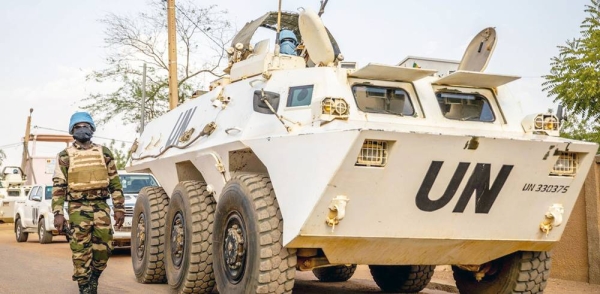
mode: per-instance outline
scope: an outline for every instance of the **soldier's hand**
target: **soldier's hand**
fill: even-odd
[[[114,212],[115,227],[116,229],[120,229],[124,223],[125,213],[121,211],[118,211]]]
[[[58,214],[54,216],[54,225],[56,229],[60,232],[62,232],[63,228],[63,224],[64,225],[66,221],[63,214]]]

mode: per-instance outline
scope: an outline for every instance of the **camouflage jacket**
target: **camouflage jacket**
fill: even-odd
[[[102,146],[102,150],[107,168],[109,179],[109,183],[106,188],[90,190],[79,192],[68,191],[68,179],[69,163],[70,159],[66,149],[60,152],[57,157],[55,170],[53,177],[52,202],[52,209],[54,213],[63,214],[63,206],[65,201],[90,200],[104,200],[112,196],[113,207],[114,211],[125,211],[124,204],[124,199],[121,182],[117,172],[117,169],[112,152],[106,147]],[[74,141],[73,146],[78,149],[83,149],[83,146]],[[94,147],[99,145],[92,143]]]

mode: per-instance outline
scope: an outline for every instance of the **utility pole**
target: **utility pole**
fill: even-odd
[[[169,103],[170,109],[174,109],[177,105],[178,101],[178,90],[177,67],[177,57],[176,34],[175,5],[175,0],[167,0],[167,9],[168,31],[168,42],[169,64],[169,91],[170,89]]]
[[[23,142],[23,148],[22,159],[21,168],[23,172],[25,172],[26,164],[29,156],[28,149],[28,145],[30,138],[30,133],[31,115],[33,111],[33,108],[30,108],[30,113],[28,117],[26,126],[25,135]]]
[[[146,63],[144,63],[143,66],[142,86],[142,92],[141,107],[141,111],[140,134],[143,133],[145,125],[145,110],[146,90]]]

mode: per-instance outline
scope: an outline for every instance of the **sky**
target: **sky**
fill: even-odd
[[[372,62],[394,65],[409,55],[456,60],[460,60],[467,45],[478,32],[487,27],[495,27],[498,35],[496,48],[485,72],[519,76],[523,77],[507,86],[513,95],[520,98],[524,113],[536,113],[557,107],[542,89],[542,76],[549,73],[550,59],[558,54],[557,46],[568,40],[579,36],[579,27],[585,16],[584,7],[590,0],[506,0],[500,1],[448,0],[382,0],[376,1],[330,0],[322,17],[324,22],[339,44],[346,61],[356,61],[360,67]],[[104,43],[104,25],[98,21],[107,14],[132,15],[148,9],[148,0],[105,0],[71,1],[13,0],[4,2],[0,12],[0,100],[2,104],[0,116],[0,147],[7,155],[4,165],[20,165],[24,133],[29,109],[33,108],[31,133],[46,134],[67,131],[70,115],[80,109],[82,99],[90,93],[105,90],[107,86],[86,82],[85,76],[92,71],[105,68],[106,49]],[[237,29],[268,11],[277,10],[278,0],[247,1],[237,0],[197,1],[201,5],[216,5],[228,11],[228,17]],[[109,138],[127,142],[127,149],[136,136],[135,125],[123,125],[116,120],[97,129],[94,141],[105,144]],[[300,7],[319,9],[319,0],[282,0],[282,10],[295,11]],[[43,156],[54,155],[64,148],[64,144],[38,144],[34,155]]]

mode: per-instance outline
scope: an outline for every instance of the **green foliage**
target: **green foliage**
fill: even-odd
[[[121,114],[123,124],[139,123],[141,115],[142,79],[143,65],[147,63],[145,113],[146,122],[167,112],[169,106],[168,65],[168,55],[166,1],[155,0],[150,4],[148,12],[141,12],[133,16],[125,16],[109,14],[100,20],[106,27],[104,39],[108,53],[106,60],[107,68],[94,71],[87,76],[87,80],[104,84],[113,90],[90,94],[83,101],[82,108],[90,112],[99,124],[104,124]],[[179,104],[183,102],[196,90],[200,88],[202,74],[211,74],[218,77],[217,72],[226,56],[225,48],[230,34],[231,25],[226,19],[226,12],[218,10],[216,6],[200,7],[190,0],[182,0],[177,2],[176,11]],[[200,58],[213,60],[211,62],[200,60]]]
[[[565,45],[559,46],[559,55],[551,59],[551,73],[543,77],[547,80],[543,84],[544,90],[548,92],[549,96],[555,96],[555,101],[563,104],[571,113],[582,117],[583,121],[596,122],[600,117],[600,19],[599,0],[590,0],[591,4],[585,6],[585,11],[588,15],[581,24],[581,37],[566,41]],[[576,122],[572,127],[575,133],[587,130],[587,128],[580,128]]]
[[[105,146],[109,148],[113,154],[116,165],[118,170],[122,170],[125,169],[127,162],[128,159],[127,154],[123,149],[126,147],[124,142],[121,143],[120,147],[116,147],[116,141],[113,139],[109,145]]]
[[[568,121],[564,123],[561,132],[561,137],[569,138],[577,140],[600,143],[600,123],[597,122],[590,119],[585,119],[577,117],[570,117]],[[598,152],[600,153],[600,149]]]

